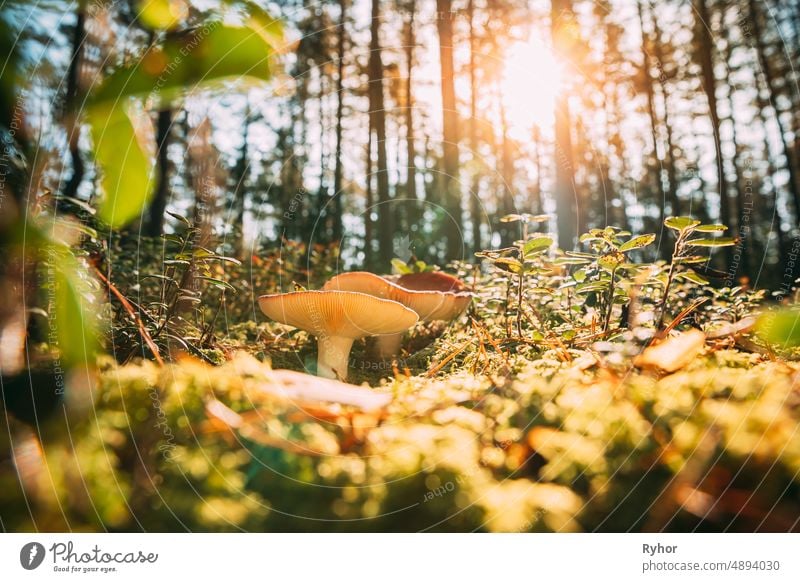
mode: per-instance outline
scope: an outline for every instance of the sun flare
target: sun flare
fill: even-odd
[[[548,46],[538,39],[531,38],[526,41],[518,42],[510,46],[504,63],[503,80],[503,100],[511,133],[517,138],[522,134],[528,135],[533,125],[544,127],[552,124],[555,100],[559,93],[561,85],[562,67]]]

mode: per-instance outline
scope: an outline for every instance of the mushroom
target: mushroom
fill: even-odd
[[[306,331],[318,338],[317,376],[346,379],[348,368],[349,354],[354,340],[369,336],[400,333],[414,325],[419,318],[415,312],[397,302],[358,292],[325,290],[321,291],[305,291],[259,296],[259,305],[263,313],[274,320]]]
[[[331,278],[322,289],[359,292],[398,302],[411,309],[418,314],[420,321],[428,322],[437,321],[451,321],[466,309],[472,297],[472,293],[461,291],[447,291],[432,289],[409,289],[370,272],[352,272],[341,274]],[[399,351],[402,338],[402,332],[378,337],[377,345],[379,356],[386,358],[395,356]],[[443,280],[437,279],[440,286]],[[455,277],[451,279],[460,283]],[[452,288],[452,282],[447,284]],[[451,276],[443,275],[449,279]],[[416,284],[422,284],[418,280]]]
[[[438,271],[426,271],[424,272],[403,274],[394,281],[402,287],[411,290],[440,291],[447,292],[449,291],[459,293],[467,290],[465,284],[457,277]]]

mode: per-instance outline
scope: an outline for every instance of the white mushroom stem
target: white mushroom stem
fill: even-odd
[[[376,341],[376,345],[378,356],[383,359],[389,359],[394,357],[399,354],[402,341],[403,333],[377,336]]]
[[[354,339],[353,338],[337,336],[319,336],[318,341],[317,375],[323,377],[328,378],[345,380],[347,376],[349,364],[349,356]]]

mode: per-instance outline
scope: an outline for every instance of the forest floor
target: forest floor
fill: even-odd
[[[142,276],[146,267],[126,267],[123,247],[110,279],[144,317],[139,321],[114,295],[98,315],[110,321],[108,354],[99,358],[97,368],[70,375],[62,412],[14,421],[0,433],[0,450],[11,450],[15,464],[0,464],[3,527],[13,530],[214,531],[787,531],[800,529],[800,368],[797,351],[779,350],[756,333],[752,317],[767,308],[764,292],[711,287],[691,274],[673,286],[668,303],[639,276],[616,279],[601,268],[563,266],[536,257],[520,302],[513,272],[480,271],[469,264],[452,267],[475,295],[468,309],[454,323],[419,324],[405,335],[400,356],[392,362],[373,357],[372,339],[355,341],[347,383],[315,377],[316,340],[306,333],[267,319],[256,308],[258,295],[294,288],[297,280],[318,289],[333,273],[331,256],[315,251],[312,262],[302,260],[304,249],[253,259],[249,265],[210,269],[193,325],[182,311],[170,316],[164,298],[182,275],[165,259],[161,276]],[[155,362],[140,331],[149,328],[165,362]],[[655,335],[658,309],[669,308],[667,331]],[[645,266],[656,277],[665,277],[669,265]]]

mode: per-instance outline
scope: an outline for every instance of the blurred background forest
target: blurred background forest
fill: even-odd
[[[117,176],[115,200],[133,200],[126,232],[157,237],[180,223],[166,211],[203,221],[205,237],[240,259],[287,240],[313,244],[337,242],[345,267],[388,269],[391,258],[416,256],[429,262],[468,258],[474,251],[509,244],[519,233],[497,219],[512,212],[551,215],[542,229],[557,233],[561,248],[572,249],[579,233],[607,225],[660,234],[653,254],[669,259],[672,244],[663,237],[663,217],[683,214],[729,225],[739,245],[715,251],[728,285],[747,277],[754,286],[776,288],[795,280],[800,212],[800,94],[795,64],[800,52],[800,2],[740,1],[427,0],[306,2],[163,1],[7,2],[2,11],[3,79],[4,196],[16,201],[17,212],[36,204],[45,193],[94,204],[108,194],[95,160],[110,162],[105,174]],[[225,23],[255,15],[276,19],[259,25],[272,36],[272,54],[235,56],[254,63],[251,68],[204,72],[214,83],[183,85],[180,97],[163,97],[175,84],[156,56],[167,54],[169,42],[184,42],[214,18]],[[98,93],[129,98],[104,80],[125,67],[157,80],[131,115],[138,140],[93,154],[93,133],[84,113]],[[254,73],[269,58],[269,72]]]

